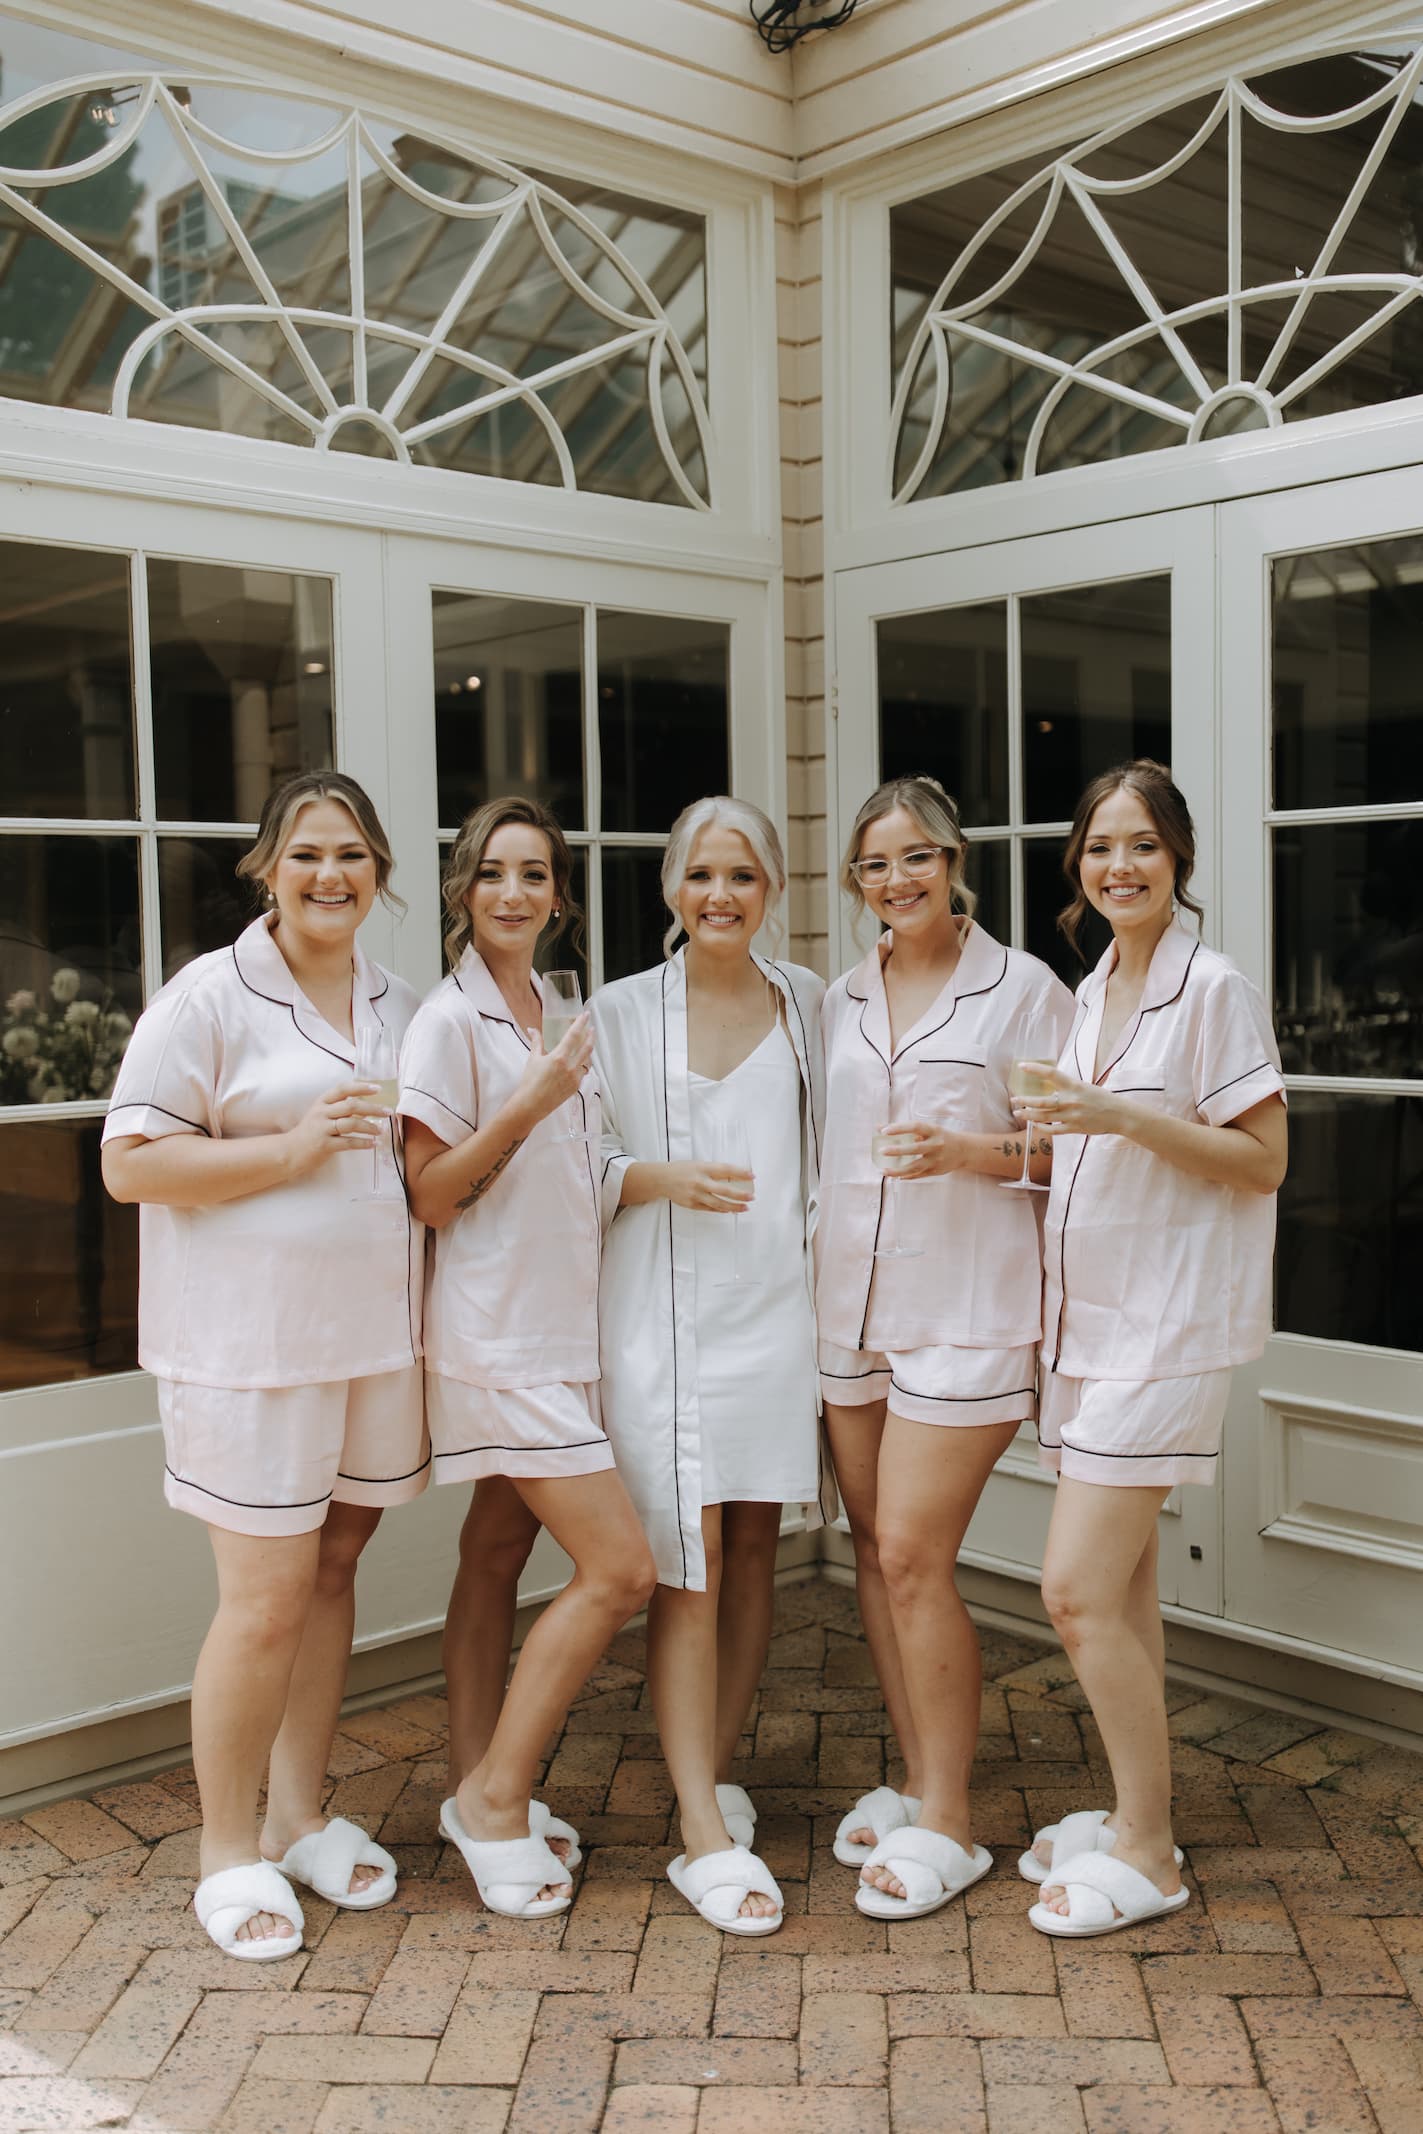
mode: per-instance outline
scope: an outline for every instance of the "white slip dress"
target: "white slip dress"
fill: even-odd
[[[727,1117],[738,1119],[747,1136],[755,1179],[755,1202],[743,1217],[700,1210],[694,1216],[696,1295],[695,1312],[701,1445],[702,1503],[813,1501],[820,1486],[814,1317],[806,1272],[801,1167],[801,1076],[787,1035],[779,1021],[751,1055],[719,1082],[688,1071],[692,1140],[698,1161],[718,1161],[718,1129]],[[733,1255],[741,1279],[732,1283]]]

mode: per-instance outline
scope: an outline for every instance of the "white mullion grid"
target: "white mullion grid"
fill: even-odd
[[[597,672],[597,622],[595,605],[588,603],[582,610],[582,717],[584,760],[584,809],[587,828],[585,870],[587,969],[590,994],[602,984],[604,966],[601,792],[601,761]]]
[[[1227,384],[1234,385],[1241,383],[1242,359],[1242,308],[1240,299],[1243,269],[1242,262],[1243,165],[1242,146],[1242,107],[1237,87],[1233,82],[1229,89],[1227,126],[1228,164],[1227,184],[1228,288],[1227,327],[1228,331]]]
[[[1400,802],[1391,803],[1363,804],[1342,807],[1267,811],[1264,820],[1269,828],[1298,826],[1363,824],[1401,820],[1423,820],[1423,802]]]
[[[1006,672],[1009,731],[1008,736],[1010,901],[1010,943],[1020,949],[1024,942],[1025,901],[1021,833],[1023,828],[1024,794],[1021,627],[1021,602],[1019,594],[1009,593],[1006,600]]]
[[[1287,1073],[1283,1077],[1287,1089],[1307,1093],[1377,1096],[1423,1099],[1423,1079],[1399,1077],[1354,1077]]]
[[[138,786],[140,938],[143,997],[146,1003],[162,985],[161,923],[156,830],[156,775],[153,736],[150,641],[147,590],[147,552],[136,549],[131,558],[131,632],[135,754]]]

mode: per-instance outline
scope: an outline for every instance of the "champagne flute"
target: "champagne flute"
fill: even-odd
[[[392,1116],[389,1122],[375,1122],[378,1126],[387,1127],[393,1137],[393,1118],[399,1099],[398,1048],[393,1033],[379,1024],[362,1027],[356,1037],[356,1079],[376,1083],[379,1103],[387,1107]],[[389,1201],[397,1197],[381,1186],[381,1148],[378,1140],[371,1150],[371,1183],[368,1190],[352,1197],[361,1200]]]
[[[1052,1076],[1055,1070],[1055,1061],[1044,1058],[1022,1058],[1011,1062],[1008,1077],[1008,1089],[1011,1096],[1019,1098],[1037,1098],[1050,1096],[1053,1092]],[[1000,1181],[1003,1188],[1013,1190],[1048,1191],[1050,1186],[1032,1180],[1028,1174],[1032,1138],[1033,1122],[1026,1119],[1022,1174],[1016,1179]]]
[[[716,1118],[713,1124],[713,1161],[751,1179],[754,1188],[754,1172],[748,1135],[743,1120],[733,1115]],[[731,1222],[731,1272],[717,1281],[716,1287],[736,1286],[749,1281],[753,1278],[743,1271],[741,1247],[741,1212],[735,1212]]]
[[[584,1012],[579,976],[575,969],[558,969],[542,973],[542,1043],[545,1054],[552,1053]],[[590,1137],[584,1131],[568,1129],[549,1136],[554,1140],[586,1140]]]
[[[884,1242],[875,1242],[874,1257],[892,1259],[922,1256],[922,1247],[904,1240],[902,1195],[903,1183],[897,1175],[909,1156],[900,1137],[903,1126],[911,1122],[914,1105],[914,1075],[903,1078],[898,1092],[891,1084],[890,1121],[874,1129],[871,1139],[871,1160],[884,1179]],[[896,1095],[905,1117],[895,1121]]]

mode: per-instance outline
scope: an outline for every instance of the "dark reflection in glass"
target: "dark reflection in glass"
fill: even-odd
[[[0,1081],[0,1100],[7,1104],[88,1100],[108,1095],[134,1020],[142,1004],[137,841],[132,838],[17,834],[0,839]]]
[[[1070,819],[1081,791],[1090,780],[1115,764],[1143,755],[1170,762],[1170,577],[1165,575],[1098,584],[1024,598],[1020,608],[1025,819],[1031,823]]]
[[[270,790],[291,772],[332,765],[333,650],[331,584],[325,577],[194,561],[155,559],[148,563],[154,740],[158,814],[168,820],[255,822]]]
[[[681,809],[699,796],[727,791],[729,781],[728,687],[730,631],[726,624],[676,617],[598,611],[598,699],[604,829],[665,832]]]
[[[249,847],[250,839],[163,837],[157,843],[163,971],[165,980],[197,956],[230,945],[257,914],[259,906],[253,883],[235,874],[236,862]]]
[[[1279,1197],[1279,1232],[1276,1263],[1276,1319],[1280,1331],[1410,1351],[1423,1350],[1423,1318],[1418,1307],[1423,1288],[1423,1099],[1295,1090],[1290,1097],[1290,1163]]]
[[[1273,565],[1274,806],[1283,810],[1414,801],[1423,795],[1423,711],[1420,707],[1419,647],[1423,640],[1423,537],[1413,537],[1279,558]]]
[[[433,593],[434,675],[439,820],[452,828],[487,798],[518,793],[546,801],[566,829],[585,827],[582,725],[582,612],[578,607],[452,591]]]
[[[99,1155],[102,1120],[15,1122],[0,1128],[0,1392],[136,1369],[138,1207],[113,1202],[102,1186]]]
[[[1057,928],[1057,916],[1071,901],[1072,893],[1061,870],[1066,838],[1031,838],[1023,842],[1025,923],[1023,947],[1053,969],[1071,989],[1075,989],[1087,971],[1093,967],[1111,941],[1109,924],[1089,907],[1081,934],[1082,961]]]
[[[605,849],[602,858],[603,902],[603,976],[606,982],[661,963],[663,959],[662,938],[671,918],[662,900],[660,882],[662,851],[658,849]]]
[[[1011,847],[1008,839],[969,842],[966,857],[966,879],[976,896],[975,918],[987,932],[1004,945],[1011,944]]]
[[[123,556],[43,544],[0,542],[0,809],[6,814],[127,818],[136,813],[133,767],[133,713],[128,560]]]
[[[1282,826],[1274,832],[1274,930],[1275,1022],[1285,1069],[1300,1074],[1388,1077],[1423,1076],[1423,822]]]
[[[937,778],[957,801],[965,827],[1008,821],[1007,603],[1001,602],[918,612],[882,619],[877,625],[880,762],[882,779],[926,773]]]

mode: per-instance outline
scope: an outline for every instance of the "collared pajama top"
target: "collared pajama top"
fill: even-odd
[[[1003,946],[975,922],[968,924],[955,973],[931,1007],[893,1047],[883,971],[894,945],[888,932],[857,967],[831,985],[823,1009],[828,1095],[818,1252],[817,1311],[821,1338],[848,1350],[902,1351],[926,1346],[1019,1347],[1038,1341],[1041,1329],[1041,1263],[1035,1195],[1003,1190],[997,1180],[969,1171],[903,1184],[900,1208],[922,1250],[919,1257],[875,1260],[887,1188],[870,1155],[874,1129],[891,1119],[911,1116],[954,1131],[1022,1137],[1007,1087],[1010,1065],[1017,1058],[1056,1058],[1070,1021],[1073,999],[1063,984],[1038,959]]]
[[[596,1071],[590,1066],[578,1095],[539,1122],[483,1196],[436,1232],[426,1300],[426,1367],[431,1372],[491,1390],[594,1381],[599,1378],[597,1301],[600,1233],[597,1175],[601,1112]],[[531,1047],[482,957],[469,946],[457,967],[424,1001],[411,1023],[402,1052],[400,1110],[423,1123],[448,1146],[459,1145],[512,1097],[528,1065]]]
[[[1260,1355],[1271,1327],[1271,1271],[1277,1197],[1196,1178],[1123,1136],[1055,1135],[1052,1186],[1045,1226],[1044,1363],[1070,1377],[1136,1380],[1194,1375],[1232,1366]],[[1061,1071],[1187,1121],[1221,1127],[1284,1088],[1273,1030],[1258,989],[1225,957],[1205,946],[1178,914],[1155,949],[1139,1008],[1099,1072],[1095,1064],[1108,984],[1118,954],[1114,942],[1078,989],[1075,1022],[1059,1063]]]
[[[386,1200],[358,1200],[372,1185],[372,1154],[368,1148],[333,1155],[306,1176],[211,1207],[141,1205],[139,1360],[158,1377],[232,1389],[281,1387],[377,1374],[407,1366],[419,1359],[425,1232],[407,1210],[392,1131],[378,1151]],[[138,1020],[110,1101],[103,1139],[195,1133],[221,1139],[290,1131],[324,1092],[355,1078],[355,1047],[306,1000],[273,937],[273,914],[255,920],[231,947],[196,958],[162,987]],[[374,1022],[402,1036],[418,1001],[412,988],[370,960],[355,946],[352,1009],[356,1033]]]

